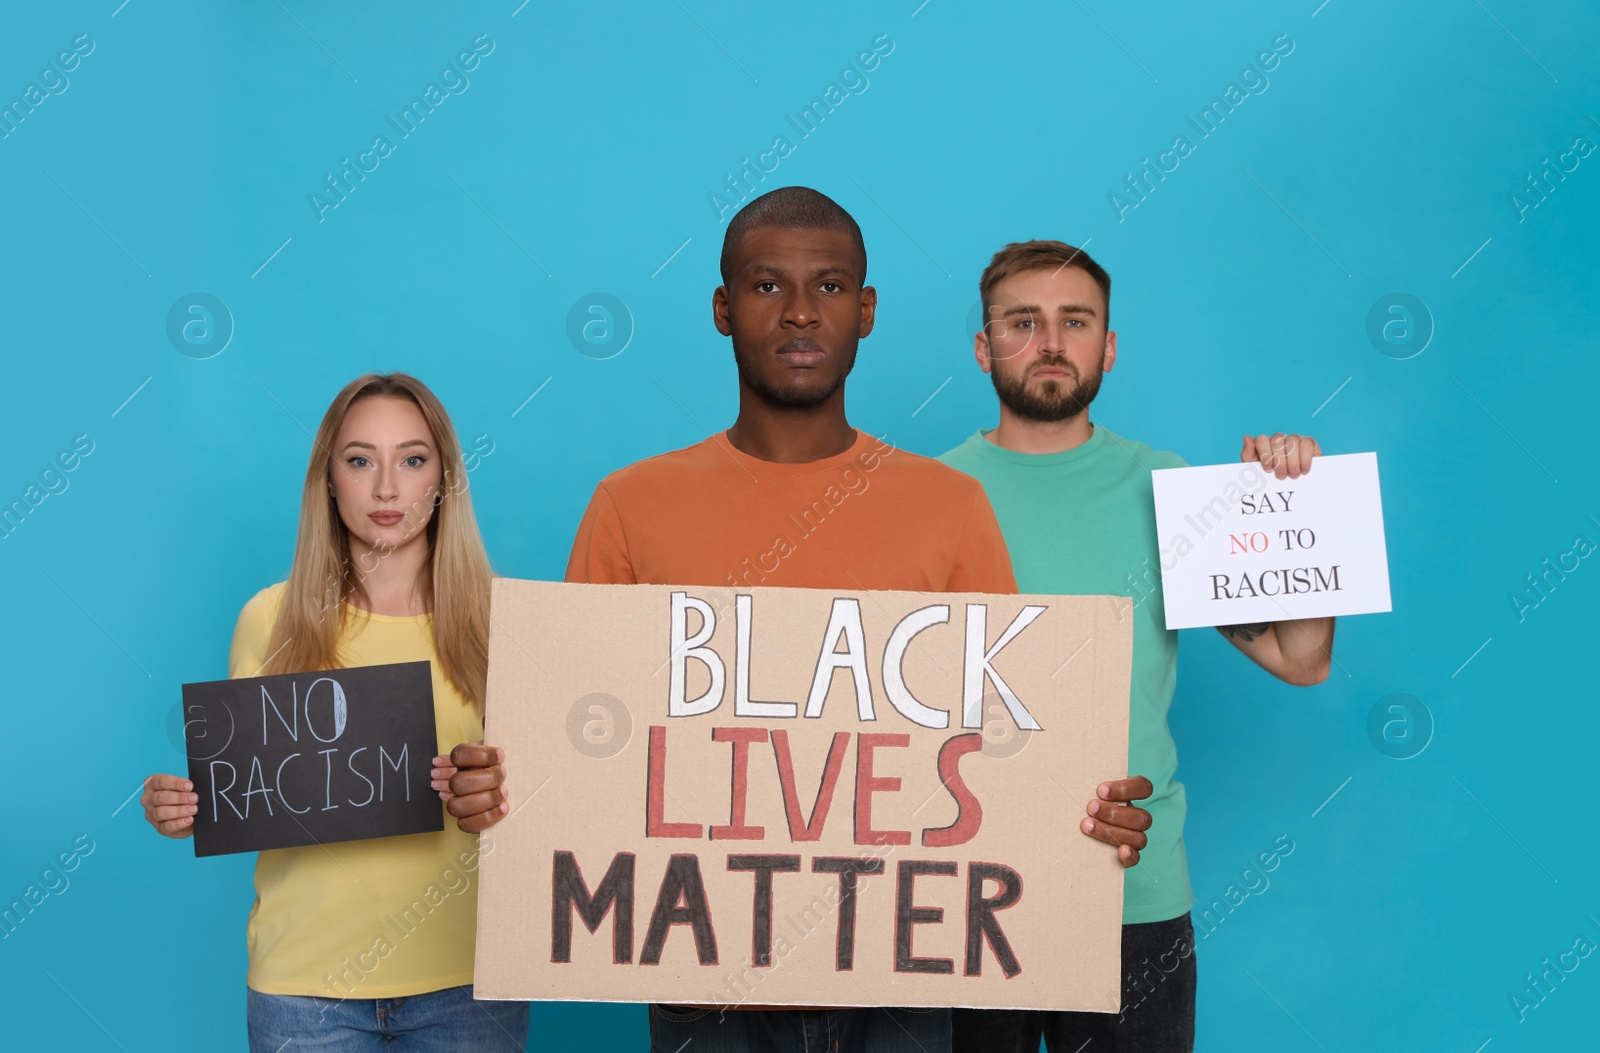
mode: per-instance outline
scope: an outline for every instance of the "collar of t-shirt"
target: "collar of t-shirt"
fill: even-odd
[[[1079,446],[1067,450],[1050,453],[1027,453],[1013,450],[1000,446],[988,438],[992,431],[978,430],[970,441],[973,449],[981,455],[1001,462],[1032,467],[1054,467],[1086,461],[1094,457],[1102,448],[1107,440],[1107,430],[1102,426],[1095,425],[1089,439]]]
[[[820,474],[841,468],[857,460],[866,452],[878,448],[881,442],[861,429],[855,429],[856,437],[851,446],[841,453],[818,460],[796,463],[787,463],[762,460],[738,450],[729,439],[726,431],[719,432],[710,437],[710,441],[722,448],[734,461],[757,478],[793,478]]]

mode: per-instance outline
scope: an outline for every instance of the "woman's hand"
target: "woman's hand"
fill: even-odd
[[[192,836],[194,817],[198,811],[198,796],[192,792],[194,786],[188,779],[166,774],[154,774],[145,779],[145,787],[140,799],[148,822],[162,835],[177,839]]]
[[[437,791],[441,801],[448,801],[452,795],[449,788],[450,784],[449,780],[454,776],[457,770],[449,755],[440,755],[432,758],[431,779],[430,787]]]

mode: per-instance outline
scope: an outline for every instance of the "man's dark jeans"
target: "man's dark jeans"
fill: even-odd
[[[1038,1053],[1041,1036],[1050,1053],[1076,1053],[1087,1044],[1086,1053],[1191,1053],[1194,1043],[1196,980],[1193,927],[1188,914],[1168,921],[1123,926],[1122,942],[1123,988],[1121,1014],[955,1009],[953,1016],[953,1046],[955,1053]]]
[[[951,1047],[950,1009],[858,1008],[803,1010],[746,1010],[692,1009],[654,1005],[650,1007],[651,1053],[769,1053],[948,1053]]]

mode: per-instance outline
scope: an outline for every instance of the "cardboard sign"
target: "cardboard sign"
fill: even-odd
[[[1126,775],[1131,636],[1130,600],[1122,598],[556,584],[499,579],[493,588],[487,740],[506,749],[511,812],[484,835],[475,978],[477,998],[636,1001],[724,1005],[999,1007],[1117,1011],[1120,998],[1123,871],[1112,847],[1083,835],[1078,825],[1100,782]]]
[[[1153,479],[1167,629],[1242,624],[1391,611],[1391,602],[1376,454],[1362,453],[1315,457],[1311,471],[1297,479],[1278,480],[1254,462],[1153,471]]]
[[[193,830],[195,854],[204,856],[443,830],[443,816],[438,796],[430,787],[431,760],[438,748],[429,662],[419,662],[185,684],[182,689],[190,779],[200,800]]]

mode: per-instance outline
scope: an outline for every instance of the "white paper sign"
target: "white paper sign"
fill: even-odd
[[[1300,478],[1279,480],[1254,462],[1160,470],[1152,472],[1161,558],[1166,625],[1168,629],[1241,624],[1390,611],[1391,603],[1376,453],[1315,457],[1311,470]]]

